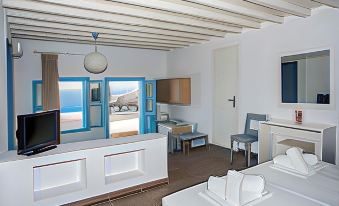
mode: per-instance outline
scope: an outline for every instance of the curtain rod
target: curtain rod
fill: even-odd
[[[42,51],[38,51],[34,50],[33,53],[42,54],[54,54],[69,55],[75,55],[84,56],[87,54],[77,53],[62,52],[56,52]]]

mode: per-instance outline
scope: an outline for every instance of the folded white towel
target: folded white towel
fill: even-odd
[[[273,158],[273,163],[279,165],[283,166],[290,169],[295,169],[291,162],[289,157],[286,155],[279,155]]]
[[[227,175],[226,192],[226,197],[227,201],[233,205],[237,206],[241,205],[241,199],[242,183],[244,178],[244,174],[241,173],[236,171],[230,170],[229,170]]]
[[[317,156],[313,154],[303,154],[303,157],[305,161],[307,164],[312,166],[316,165],[319,161]]]
[[[299,149],[301,148],[292,147],[286,151],[286,153],[289,158],[294,169],[303,174],[309,174],[309,168],[303,157],[302,150]]]
[[[247,203],[262,197],[265,187],[265,181],[263,177],[258,175],[245,175],[243,179],[242,185],[241,200],[241,204],[243,205]]]
[[[207,190],[213,193],[219,197],[224,200],[226,199],[226,180],[225,178],[210,176],[207,183]]]
[[[210,176],[207,183],[207,188],[206,193],[209,197],[213,199],[219,203],[224,203],[220,205],[228,205],[237,206],[244,205],[248,203],[256,200],[263,197],[265,186],[265,181],[263,176],[257,175],[245,175],[242,173],[235,171],[229,170],[226,178]]]

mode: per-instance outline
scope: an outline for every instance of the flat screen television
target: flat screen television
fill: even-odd
[[[60,144],[60,110],[54,110],[38,113],[22,115],[17,115],[17,124],[18,128],[16,133],[18,144],[18,148],[17,153],[20,155],[31,155],[46,151],[52,149],[56,148],[56,144]]]

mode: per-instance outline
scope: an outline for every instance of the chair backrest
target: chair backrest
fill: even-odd
[[[259,114],[247,113],[245,128],[245,129],[244,133],[250,135],[258,137],[258,130],[256,129],[252,129],[251,126],[251,121],[266,121],[267,119],[267,115],[263,114]]]

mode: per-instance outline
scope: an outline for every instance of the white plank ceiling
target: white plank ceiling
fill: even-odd
[[[284,17],[291,15],[303,17],[311,16],[311,9],[324,5],[339,8],[339,0],[2,0],[8,19],[11,34],[13,38],[93,44],[91,32],[100,32],[98,44],[103,45],[161,50],[171,50],[205,42],[214,37],[223,37],[228,33],[241,33],[244,28],[260,29],[263,22],[284,23]]]

